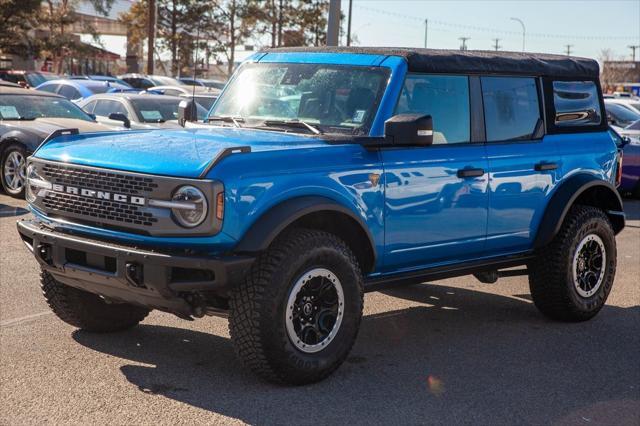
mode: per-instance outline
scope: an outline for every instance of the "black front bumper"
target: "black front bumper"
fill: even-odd
[[[223,294],[242,279],[253,261],[253,257],[209,257],[161,252],[114,244],[59,232],[33,220],[25,220],[17,222],[17,228],[22,239],[44,269],[53,275],[59,282],[114,300],[137,304],[174,313],[183,316],[197,315],[197,308],[191,296],[195,293],[209,292]]]

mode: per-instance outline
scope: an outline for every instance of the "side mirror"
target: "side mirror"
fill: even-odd
[[[123,122],[123,124],[125,128],[129,128],[131,127],[131,123],[127,116],[121,113],[112,113],[107,117],[111,120],[119,121]]]
[[[433,144],[433,124],[431,115],[415,114],[400,114],[392,117],[386,121],[384,129],[385,133],[385,145],[390,146],[429,146]]]
[[[193,122],[197,121],[197,109],[195,101],[191,100],[183,100],[179,103],[178,110],[178,122],[180,126],[185,127],[186,122],[189,121]]]

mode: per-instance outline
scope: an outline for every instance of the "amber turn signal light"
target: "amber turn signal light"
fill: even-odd
[[[216,208],[215,213],[218,220],[222,221],[224,217],[224,192],[221,192],[217,194],[216,199]]]

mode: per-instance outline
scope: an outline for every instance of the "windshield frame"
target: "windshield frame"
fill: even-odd
[[[210,109],[204,122],[208,122],[210,117],[218,116],[216,110],[222,103],[223,96],[229,96],[230,91],[242,73],[251,68],[258,67],[280,67],[289,65],[319,67],[326,69],[339,69],[366,70],[379,74],[383,77],[372,104],[371,112],[362,126],[354,127],[341,126],[337,124],[321,124],[303,117],[292,118],[291,121],[304,121],[320,130],[323,135],[344,136],[368,136],[374,127],[379,114],[393,74],[391,67],[364,64],[321,62],[275,61],[273,62],[246,62],[242,64],[227,83],[215,102]],[[296,131],[303,135],[314,136],[305,130],[303,126],[298,126],[298,128],[285,126],[281,128],[268,126],[263,123],[270,121],[284,120],[282,118],[266,117],[257,125],[243,124],[243,128],[256,128],[265,130],[288,132]],[[346,131],[337,131],[341,127]]]

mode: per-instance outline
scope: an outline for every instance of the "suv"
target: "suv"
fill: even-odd
[[[624,227],[623,205],[614,185],[620,177],[619,137],[608,129],[596,61],[572,57],[513,53],[371,48],[272,49],[252,56],[240,67],[211,111],[206,124],[184,122],[192,105],[185,101],[180,114],[186,129],[56,137],[29,158],[27,195],[34,218],[18,222],[19,233],[42,267],[42,289],[51,309],[65,322],[87,331],[108,332],[134,327],[154,308],[187,319],[212,315],[228,316],[231,339],[238,356],[254,371],[270,381],[299,384],[323,380],[343,362],[354,343],[362,317],[364,292],[396,284],[406,284],[471,274],[483,282],[494,282],[500,275],[528,275],[533,302],[544,315],[562,321],[585,321],[599,313],[612,287],[616,268],[616,236]]]

